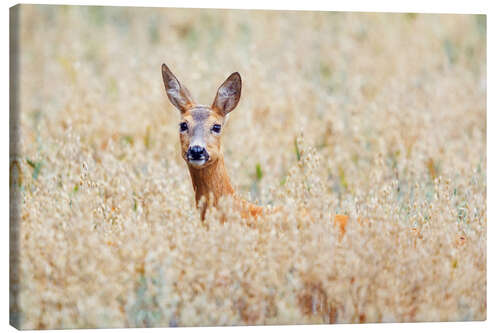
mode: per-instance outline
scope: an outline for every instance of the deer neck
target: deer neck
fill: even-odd
[[[233,196],[235,192],[232,186],[225,167],[223,158],[219,158],[218,160],[202,169],[197,169],[189,165],[189,169],[192,180],[197,206],[203,196],[207,201],[211,195],[213,197],[213,204],[216,205],[220,197],[229,195]],[[206,208],[206,204],[202,209],[202,216],[204,216],[204,212]]]

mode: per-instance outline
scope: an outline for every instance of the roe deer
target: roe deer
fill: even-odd
[[[232,196],[243,217],[253,217],[262,214],[263,208],[252,204],[239,197],[232,186],[226,171],[221,146],[221,136],[227,114],[233,110],[239,101],[242,83],[240,75],[236,72],[230,75],[219,88],[212,106],[201,105],[194,102],[187,88],[183,86],[165,64],[162,64],[162,75],[167,95],[172,104],[180,111],[181,119],[179,127],[182,156],[188,166],[195,194],[197,206],[202,198],[206,197],[201,210],[201,218],[204,219],[207,207],[207,201],[211,195],[215,206],[222,196]]]
[[[192,181],[197,207],[204,196],[205,200],[201,208],[201,219],[204,220],[207,207],[207,200],[211,195],[213,199],[212,203],[215,207],[222,196],[233,196],[236,207],[244,218],[256,217],[263,214],[263,208],[246,201],[236,194],[225,169],[223,154],[221,147],[221,135],[227,116],[237,105],[240,98],[242,83],[240,75],[236,72],[232,73],[218,89],[214,100],[211,106],[196,104],[190,94],[187,88],[183,86],[164,63],[162,69],[163,80],[168,97],[172,104],[180,111],[181,119],[179,127],[182,156],[188,166]],[[334,223],[339,226],[342,234],[344,233],[347,216],[336,214]]]

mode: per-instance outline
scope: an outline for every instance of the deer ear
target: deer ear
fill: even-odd
[[[214,101],[211,108],[215,110],[224,117],[226,115],[230,112],[236,107],[239,101],[241,92],[242,84],[241,78],[238,72],[234,72],[226,80],[219,88],[216,96]]]
[[[165,64],[162,64],[162,72],[163,80],[168,97],[172,104],[182,113],[188,110],[194,103],[190,94],[187,88],[180,84],[180,83],[174,75]]]

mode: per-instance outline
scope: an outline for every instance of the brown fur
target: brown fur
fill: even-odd
[[[217,206],[219,199],[223,196],[229,196],[233,197],[236,206],[239,210],[244,218],[255,217],[262,214],[263,208],[252,204],[238,197],[231,183],[226,171],[223,158],[219,158],[214,162],[204,168],[196,168],[188,166],[191,177],[197,206],[204,197],[206,199],[211,198],[213,206]],[[206,200],[201,208],[201,218],[204,219],[207,207],[207,202]]]

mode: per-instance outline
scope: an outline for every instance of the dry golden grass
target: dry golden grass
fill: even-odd
[[[20,138],[18,155],[12,157],[12,186],[19,190],[18,268],[11,281],[16,298],[10,313],[22,329],[45,328],[328,323],[482,320],[486,318],[486,49],[485,16],[464,15],[365,14],[357,13],[188,10],[131,8],[22,6],[20,13]],[[211,104],[219,84],[233,71],[239,71],[244,81],[240,106],[232,113],[223,137],[226,165],[234,184],[245,198],[263,204],[286,206],[285,211],[257,221],[252,229],[235,215],[227,224],[218,223],[216,212],[210,212],[205,223],[200,222],[187,169],[179,154],[178,112],[167,101],[159,67],[165,61],[200,103]],[[332,218],[336,213],[349,215],[350,221],[341,240]],[[305,220],[297,212],[307,207],[312,218]]]

